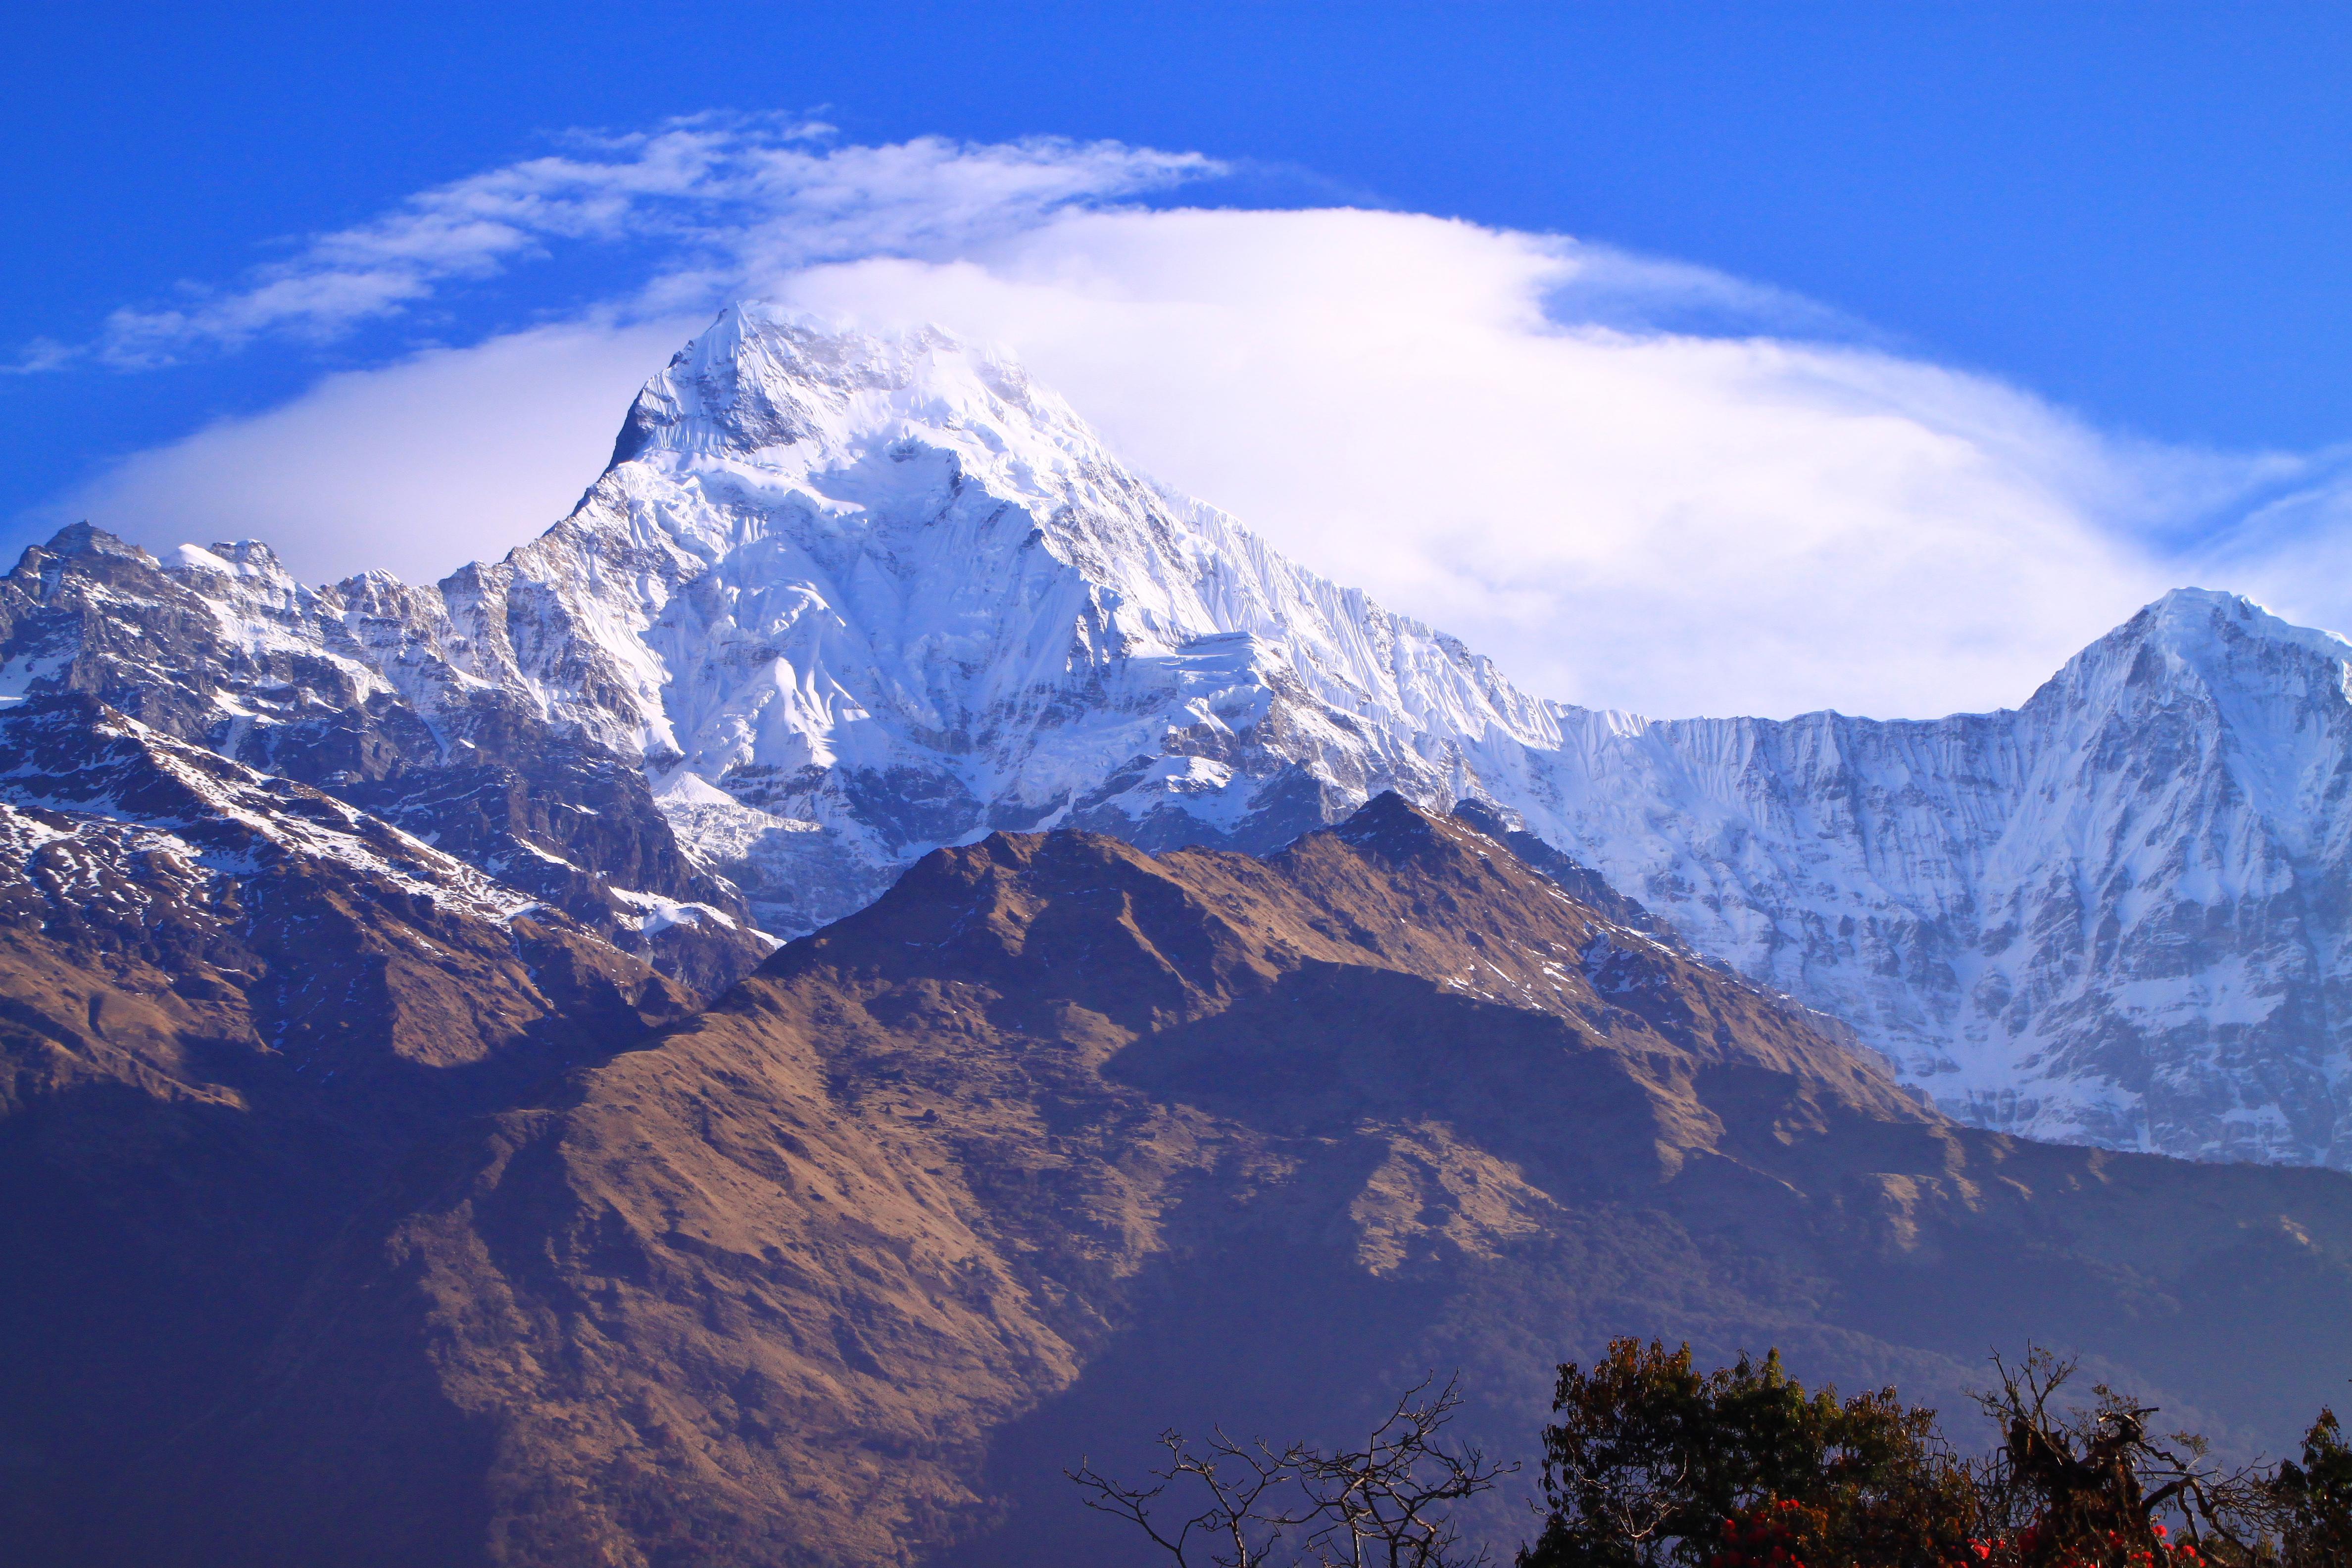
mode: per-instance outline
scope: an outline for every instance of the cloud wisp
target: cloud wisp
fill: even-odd
[[[87,353],[115,369],[150,368],[207,351],[236,349],[274,331],[323,341],[417,307],[451,284],[488,278],[562,244],[653,243],[662,248],[645,295],[650,308],[697,298],[755,266],[799,265],[848,256],[940,254],[1044,217],[1066,204],[1121,199],[1221,172],[1205,156],[1045,138],[989,145],[922,138],[887,146],[826,146],[832,128],[813,121],[706,114],[631,135],[569,134],[566,152],[509,164],[416,194],[369,223],[311,237],[293,255],[223,290],[188,287],[180,304],[116,310]],[[75,354],[47,341],[27,349],[21,369],[56,368]]]
[[[231,346],[258,331],[331,332],[565,244],[640,243],[640,270],[593,314],[329,378],[289,405],[135,457],[68,500],[74,510],[142,539],[270,537],[313,578],[374,565],[424,578],[536,533],[592,479],[635,386],[724,299],[753,294],[877,325],[923,320],[1011,348],[1149,472],[1229,510],[1306,564],[1467,638],[1532,691],[1659,714],[1840,709],[1894,717],[2016,703],[2073,651],[2199,568],[2208,586],[2286,587],[2305,619],[2352,625],[2352,605],[2279,564],[2345,521],[2334,461],[2185,451],[2117,438],[2001,382],[1905,356],[1826,307],[1693,266],[1399,211],[1146,208],[1136,198],[1218,172],[1197,154],[1044,141],[989,147],[928,140],[876,148],[817,145],[793,128],[700,121],[603,142],[431,191],[186,316],[122,330],[116,358]],[[2210,544],[2216,518],[2275,495],[2267,523]]]

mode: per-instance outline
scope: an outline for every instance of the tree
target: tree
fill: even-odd
[[[2300,1458],[2268,1470],[2216,1467],[2194,1433],[2156,1434],[2153,1408],[2096,1384],[2087,1405],[2063,1403],[2076,1366],[2032,1346],[2015,1365],[1994,1355],[1995,1386],[1975,1397],[2000,1436],[1994,1450],[1971,1461],[1944,1439],[1932,1409],[1905,1406],[1892,1387],[1842,1400],[1831,1386],[1811,1393],[1785,1373],[1777,1352],[1700,1374],[1688,1350],[1619,1338],[1591,1367],[1561,1365],[1544,1444],[1542,1528],[1517,1568],[2352,1568],[2352,1451],[2333,1412],[2324,1409],[2304,1437]],[[1234,1444],[1221,1432],[1197,1452],[1176,1432],[1162,1435],[1171,1460],[1148,1489],[1127,1489],[1083,1467],[1074,1474],[1093,1506],[1132,1521],[1183,1568],[1465,1568],[1486,1558],[1465,1552],[1447,1510],[1517,1468],[1492,1466],[1476,1449],[1446,1450],[1436,1436],[1461,1399],[1453,1383],[1430,1398],[1426,1382],[1405,1394],[1360,1450]],[[1163,1519],[1180,1484],[1208,1504],[1178,1521]]]
[[[1978,1398],[2003,1437],[2001,1446],[1977,1473],[1989,1532],[1978,1543],[1995,1568],[2137,1568],[2250,1563],[2275,1559],[2281,1514],[2274,1479],[2250,1468],[2224,1470],[2207,1462],[2204,1439],[2185,1431],[2159,1440],[2147,1425],[2155,1412],[2100,1384],[2093,1386],[2094,1404],[2060,1412],[2053,1402],[2075,1372],[2074,1364],[2032,1347],[2016,1367],[1993,1357],[1999,1386]]]
[[[1544,1525],[1537,1541],[1519,1553],[1521,1568],[1744,1568],[1748,1565],[1860,1562],[1896,1568],[1946,1568],[1960,1560],[1980,1521],[1969,1469],[1941,1440],[1932,1409],[1906,1409],[1892,1388],[1841,1401],[1831,1387],[1811,1394],[1786,1374],[1776,1352],[1702,1375],[1693,1369],[1689,1350],[1620,1338],[1589,1372],[1573,1363],[1559,1368],[1552,1425],[1544,1431]]]
[[[2301,1462],[2283,1461],[2270,1483],[2284,1558],[2299,1568],[2352,1568],[2352,1449],[2346,1446],[2340,1426],[2332,1409],[2323,1408],[2303,1439]]]
[[[1131,1521],[1181,1568],[1273,1568],[1276,1564],[1335,1568],[1475,1568],[1487,1554],[1465,1551],[1451,1515],[1452,1505],[1489,1489],[1517,1465],[1495,1466],[1475,1447],[1446,1447],[1438,1436],[1462,1401],[1454,1380],[1429,1397],[1427,1380],[1405,1393],[1360,1448],[1329,1453],[1302,1442],[1276,1451],[1262,1439],[1238,1444],[1219,1429],[1197,1450],[1172,1429],[1160,1437],[1170,1457],[1166,1468],[1150,1472],[1157,1484],[1135,1489],[1104,1477],[1084,1461],[1070,1478],[1087,1491],[1087,1506]]]

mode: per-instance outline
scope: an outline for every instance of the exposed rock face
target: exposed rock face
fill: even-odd
[[[722,1002],[446,1145],[320,1273],[256,1394],[198,1428],[184,1450],[237,1460],[204,1489],[235,1502],[214,1560],[404,1564],[1012,1563],[1123,1562],[1118,1538],[1095,1534],[1058,1473],[1083,1452],[1118,1465],[1164,1424],[1213,1417],[1280,1435],[1333,1435],[1429,1366],[1465,1368],[1477,1435],[1528,1453],[1551,1363],[1625,1331],[1692,1338],[1707,1355],[1780,1343],[1805,1375],[1885,1380],[1949,1404],[1991,1342],[2083,1345],[2106,1373],[2239,1439],[2280,1435],[2334,1385],[2352,1341],[2352,1177],[2040,1146],[1952,1125],[1777,999],[1601,914],[1460,820],[1427,818],[1393,795],[1265,859],[1195,848],[1153,857],[1103,836],[1004,834],[929,856],[876,906],[782,951]],[[1507,1547],[1522,1521],[1487,1521]]]
[[[181,549],[171,564],[83,524],[27,552],[0,586],[0,695],[86,693],[163,733],[335,795],[446,850],[513,889],[563,910],[613,945],[653,962],[697,992],[716,993],[765,952],[738,897],[683,856],[633,761],[550,719],[537,695],[496,656],[505,632],[484,614],[460,632],[438,593],[365,576],[318,592],[295,584],[261,544]]]
[[[1531,700],[1460,644],[1299,570],[1214,510],[1168,493],[1124,468],[1066,405],[1008,362],[929,331],[871,338],[745,305],[726,312],[641,393],[606,471],[571,515],[532,543],[425,589],[371,575],[315,592],[292,584],[257,544],[186,550],[163,565],[85,529],[31,553],[0,592],[0,693],[87,690],[171,733],[324,789],[420,834],[710,994],[758,957],[746,923],[791,938],[866,905],[921,854],[1000,828],[1086,827],[1152,849],[1193,844],[1265,852],[1391,788],[1433,810],[1468,799],[1578,861],[1723,963],[1841,1018],[1956,1117],[2039,1137],[2211,1158],[2352,1163],[2337,1113],[2347,1096],[2345,778],[2352,647],[2221,595],[2182,590],[2085,652],[2019,710],[1911,723],[1837,716],[1659,721]]]

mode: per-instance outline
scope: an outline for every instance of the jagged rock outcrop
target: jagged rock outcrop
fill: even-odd
[[[444,849],[520,893],[562,909],[615,947],[652,962],[700,994],[715,994],[766,952],[739,898],[682,854],[634,761],[556,721],[512,670],[474,652],[497,634],[480,619],[460,632],[439,595],[372,575],[319,591],[297,585],[262,544],[182,547],[169,564],[83,524],[27,552],[0,585],[0,696],[84,693],[163,733],[337,796]]]

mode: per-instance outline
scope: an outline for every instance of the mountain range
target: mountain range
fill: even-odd
[[[707,996],[783,940],[866,906],[924,852],[1001,828],[1083,827],[1153,849],[1192,845],[1267,851],[1391,788],[1430,810],[1478,801],[1644,905],[1706,954],[1842,1022],[1954,1118],[2033,1137],[2202,1158],[2345,1164],[2336,1120],[2347,1077],[2347,768],[2352,766],[2352,646],[2216,592],[2175,591],[2078,656],[2017,710],[1910,722],[1836,715],[1662,721],[1531,698],[1466,647],[1297,568],[1228,518],[1124,468],[1068,406],[1009,360],[928,330],[877,337],[747,304],[728,310],[639,394],[606,470],[567,519],[502,560],[417,589],[376,574],[306,589],[254,542],[152,558],[80,528],[26,555],[0,597],[0,694],[82,690],[179,739],[327,791],[562,909]]]
[[[1468,1430],[1499,1452],[1530,1452],[1550,1364],[1624,1332],[1665,1334],[1718,1356],[1778,1343],[1802,1375],[1881,1382],[1955,1407],[1988,1346],[2057,1341],[2242,1450],[2284,1442],[2352,1361],[2352,1180],[2339,1167],[2348,645],[2219,593],[2177,591],[2083,653],[2016,710],[1934,720],[1649,720],[1531,698],[1466,647],[1295,567],[1226,516],[1139,477],[1011,360],[929,330],[870,335],[750,304],[727,310],[636,397],[606,471],[545,535],[427,588],[373,574],[305,587],[254,541],[152,554],[84,524],[25,554],[0,596],[0,1525],[40,1563],[1115,1563],[1060,1475],[1081,1454],[1131,1466],[1171,1420],[1328,1436],[1433,1368],[1462,1369]]]

